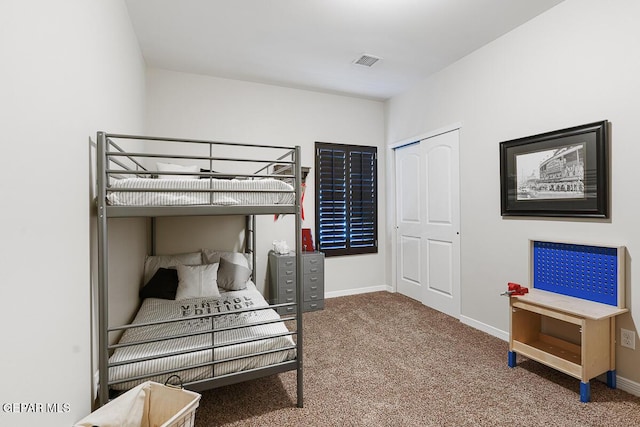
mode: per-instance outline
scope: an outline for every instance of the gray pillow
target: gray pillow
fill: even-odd
[[[223,258],[220,258],[219,267],[217,275],[217,281],[218,287],[228,291],[232,291],[245,289],[248,281],[251,275],[251,270],[248,268],[241,265],[235,264]]]
[[[251,265],[249,261],[251,256],[250,254],[235,252],[222,251],[213,249],[202,249],[202,257],[203,263],[210,264],[219,263],[221,257],[226,260],[238,265],[244,266],[251,269]]]
[[[191,253],[185,253],[169,255],[164,255],[146,256],[144,266],[144,273],[143,284],[148,283],[160,267],[161,268],[170,268],[175,267],[179,264],[192,265],[197,265],[202,264],[202,256],[201,252],[193,252]]]

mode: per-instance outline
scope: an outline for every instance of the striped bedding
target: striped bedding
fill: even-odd
[[[164,383],[170,374],[159,375],[139,380],[114,383],[138,375],[144,375],[166,370],[175,370],[184,383],[296,359],[296,352],[294,348],[217,364],[213,374],[211,366],[185,369],[196,364],[210,362],[213,358],[210,350],[196,350],[211,344],[211,334],[197,336],[177,338],[116,349],[109,360],[109,364],[155,355],[160,355],[187,349],[196,351],[190,353],[116,366],[109,367],[109,382],[114,390],[127,390],[147,380]],[[172,319],[186,320],[169,324],[145,326],[126,330],[118,343],[126,343],[154,338],[169,337],[182,333],[211,330],[211,318],[193,319],[193,316],[268,305],[264,298],[250,281],[246,290],[226,292],[217,298],[196,298],[178,301],[149,298],[145,299],[133,322],[138,323]],[[293,346],[291,335],[268,338],[270,335],[289,332],[283,322],[215,332],[215,344],[231,343],[253,337],[265,337],[255,342],[235,344],[215,349],[216,360]],[[279,315],[272,309],[223,315],[215,319],[216,328],[244,325],[270,319],[278,319]]]
[[[293,187],[284,181],[271,178],[252,180],[224,179],[161,179],[139,178],[128,178],[124,179],[114,180],[109,188],[107,199],[109,204],[121,206],[168,206],[201,205],[292,205],[294,201]],[[169,189],[177,191],[141,192],[116,191],[120,189]],[[206,190],[208,189],[219,190],[223,192],[194,192],[189,190]],[[289,192],[265,192],[259,190],[281,190]]]

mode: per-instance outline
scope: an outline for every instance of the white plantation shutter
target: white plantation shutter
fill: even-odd
[[[316,142],[316,235],[318,239],[318,249],[329,256],[377,252],[377,147],[322,143]]]

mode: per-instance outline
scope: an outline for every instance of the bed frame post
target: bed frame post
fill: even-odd
[[[256,232],[256,216],[252,214],[251,219],[251,239],[252,261],[252,278],[255,284],[256,278],[256,274],[257,256],[256,241],[257,237]]]
[[[150,220],[150,246],[151,244],[150,253],[152,255],[156,255],[156,244],[157,222],[157,218],[155,217],[151,217]]]
[[[295,146],[295,203],[296,209],[295,220],[296,274],[296,320],[297,324],[296,328],[297,332],[297,359],[298,363],[297,368],[297,406],[303,409],[303,320],[303,304],[304,300],[303,293],[303,280],[302,237],[301,226],[302,228],[301,213],[301,190],[302,186],[301,165],[301,150],[300,146]]]
[[[245,244],[244,242],[245,252],[252,254],[251,255],[251,278],[254,283],[256,282],[255,272],[256,270],[256,215],[247,215],[245,219],[246,219],[245,230]]]
[[[108,380],[108,313],[107,309],[108,297],[108,276],[107,261],[108,255],[106,197],[107,176],[106,171],[108,167],[106,157],[107,148],[106,134],[98,131],[97,140],[97,209],[98,231],[97,241],[98,259],[98,330],[99,340],[98,344],[99,396],[99,406],[105,405],[109,401]]]

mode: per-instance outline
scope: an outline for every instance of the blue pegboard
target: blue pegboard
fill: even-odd
[[[616,306],[618,305],[617,287],[618,271],[617,248],[560,243],[533,241],[533,288]]]

